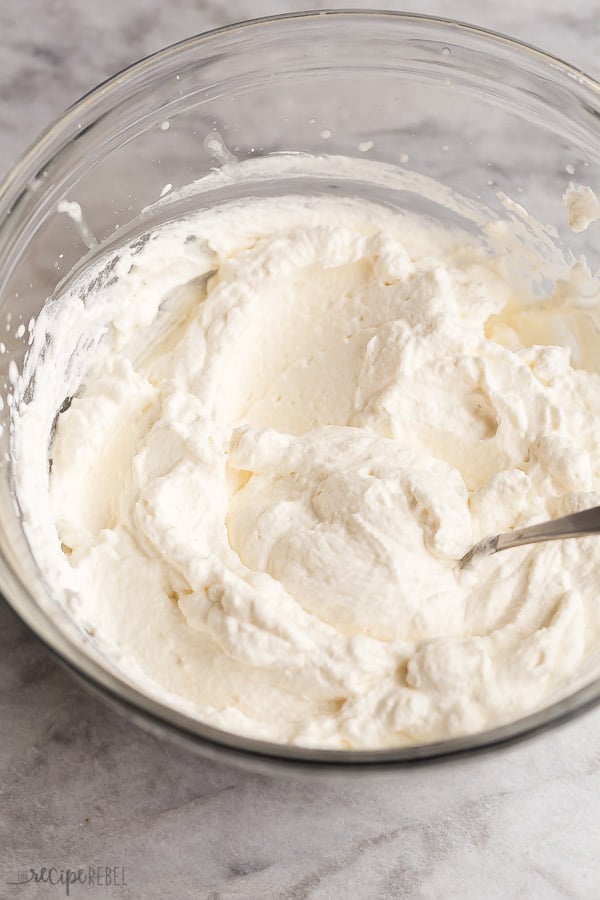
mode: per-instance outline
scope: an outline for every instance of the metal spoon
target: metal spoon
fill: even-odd
[[[538,524],[526,528],[487,537],[473,546],[463,557],[460,561],[460,569],[473,562],[484,557],[503,550],[532,543],[579,537],[595,534],[600,534],[600,506]]]

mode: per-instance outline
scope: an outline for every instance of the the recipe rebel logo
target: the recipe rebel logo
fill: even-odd
[[[29,884],[45,884],[55,886],[62,886],[67,897],[71,896],[74,887],[107,887],[112,888],[127,887],[125,868],[121,866],[89,865],[70,868],[61,868],[54,866],[45,866],[38,869],[31,867],[25,870],[20,870],[6,880],[6,884],[15,887],[20,887]]]

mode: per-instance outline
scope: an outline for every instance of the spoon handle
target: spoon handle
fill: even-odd
[[[461,569],[466,567],[475,560],[488,556],[499,551],[533,543],[585,536],[600,533],[600,506],[582,511],[556,519],[547,521],[525,528],[488,537],[476,544],[464,555],[459,564]]]
[[[600,533],[600,507],[595,507],[553,520],[540,523],[529,527],[498,535],[495,551],[498,551],[531,543],[583,536]]]

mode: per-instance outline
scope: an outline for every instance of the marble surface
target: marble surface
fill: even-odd
[[[463,763],[411,772],[404,777],[323,782],[274,780],[205,761],[139,730],[90,697],[25,633],[8,608],[0,607],[0,898],[65,896],[64,886],[6,884],[29,867],[119,866],[125,869],[126,886],[71,888],[74,897],[159,898],[326,900],[376,898],[491,900],[508,897],[588,900],[600,896],[600,709],[548,734],[498,754]],[[151,4],[146,0],[1,0],[0,11],[0,175],[45,125],[87,89],[133,60],[193,33],[247,17],[324,6],[397,8],[389,2],[304,3],[182,0]],[[426,6],[404,0],[403,9],[454,17],[505,32],[542,47],[600,78],[600,36],[596,0],[505,0],[501,3],[433,0]]]

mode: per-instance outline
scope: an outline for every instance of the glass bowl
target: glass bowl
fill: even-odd
[[[432,206],[424,191],[384,180],[373,198],[373,184],[346,183],[335,158],[344,155],[414,171],[417,188],[430,176],[501,218],[507,215],[500,191],[522,204],[539,221],[550,224],[576,257],[584,252],[593,271],[600,267],[600,242],[570,234],[561,194],[573,178],[596,189],[600,183],[600,86],[574,68],[524,44],[456,22],[387,12],[311,12],[249,22],[194,37],[141,61],[94,90],[65,113],[16,164],[0,188],[0,360],[2,475],[0,482],[0,590],[23,622],[77,677],[136,722],[159,733],[174,736],[209,756],[263,769],[330,771],[405,770],[419,763],[446,760],[497,747],[555,725],[599,701],[600,683],[592,668],[547,707],[508,724],[476,734],[432,744],[373,751],[317,750],[256,741],[212,728],[145,695],[125,680],[111,662],[89,645],[51,593],[30,552],[15,502],[10,454],[10,390],[27,351],[28,324],[69,272],[84,267],[98,244],[114,243],[198,206],[246,194],[301,191],[369,193],[370,198],[422,212]],[[208,191],[178,190],[233,160],[245,161],[280,152],[321,155],[309,177],[291,163],[279,179],[252,177],[234,187],[215,176]]]

